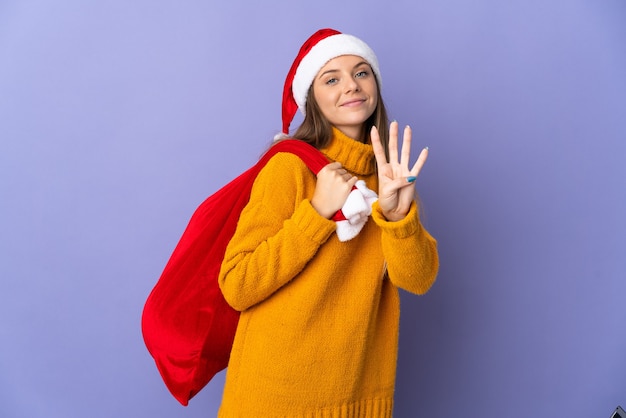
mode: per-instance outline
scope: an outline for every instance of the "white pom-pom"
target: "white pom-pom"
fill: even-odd
[[[282,140],[289,138],[290,137],[286,134],[282,132],[280,132],[274,136],[274,142]]]
[[[344,204],[341,210],[347,220],[338,221],[336,230],[338,237],[341,242],[347,241],[355,237],[363,228],[372,212],[372,205],[378,198],[377,193],[369,189],[363,180],[358,180],[354,188],[349,195]]]

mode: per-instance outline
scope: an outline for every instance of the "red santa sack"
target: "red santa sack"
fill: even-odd
[[[226,368],[240,314],[227,304],[218,286],[218,275],[226,247],[234,233],[241,211],[248,202],[254,179],[272,156],[279,152],[289,152],[299,156],[315,174],[328,163],[326,157],[315,148],[302,141],[290,139],[278,142],[269,149],[256,164],[209,197],[197,208],[145,304],[142,316],[142,330],[145,343],[167,387],[175,398],[184,405],[208,383],[216,373]]]

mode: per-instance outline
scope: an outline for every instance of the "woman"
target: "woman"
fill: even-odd
[[[317,147],[332,161],[315,176],[298,157],[285,152],[275,155],[256,178],[248,205],[243,210],[236,231],[226,251],[219,278],[220,287],[227,301],[241,313],[227,373],[219,417],[388,417],[392,415],[399,328],[399,288],[423,295],[433,284],[439,267],[436,242],[420,224],[413,184],[428,155],[424,149],[415,164],[409,168],[411,128],[404,129],[402,150],[398,151],[398,126],[394,121],[387,131],[387,118],[380,92],[380,73],[375,53],[360,39],[326,28],[312,35],[302,47],[287,77],[283,98],[283,137],[289,134],[289,126],[297,109],[305,113],[305,119],[293,136]],[[372,190],[378,191],[378,200],[355,217],[346,230],[331,218],[339,209],[345,209],[354,201],[371,203]]]

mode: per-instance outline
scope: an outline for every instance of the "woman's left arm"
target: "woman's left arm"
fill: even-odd
[[[421,224],[419,220],[417,203],[413,201],[406,216],[401,221],[388,221],[383,214],[379,202],[374,203],[372,218],[382,229],[381,243],[384,257],[387,262],[387,269],[390,280],[396,286],[412,293],[423,294],[427,292],[435,281],[439,266],[439,261],[436,241]]]
[[[404,129],[403,142],[400,152],[398,145],[398,125],[395,121],[390,124],[389,135],[389,161],[388,161],[376,127],[372,128],[371,139],[378,169],[379,191],[378,199],[373,208],[373,218],[382,230],[382,243],[384,256],[387,261],[390,280],[397,286],[413,293],[423,294],[433,285],[437,274],[439,265],[436,241],[420,223],[419,218],[414,183],[428,156],[428,148],[423,149],[414,165],[409,168],[412,133],[409,125]]]

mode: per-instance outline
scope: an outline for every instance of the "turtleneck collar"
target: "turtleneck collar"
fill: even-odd
[[[332,128],[333,137],[329,145],[321,150],[324,154],[332,160],[341,162],[344,168],[358,175],[369,175],[374,173],[376,168],[375,159],[372,146],[369,144],[364,144],[349,137],[333,126]]]

